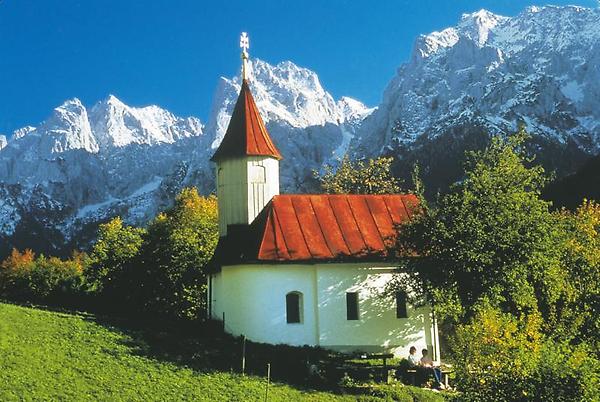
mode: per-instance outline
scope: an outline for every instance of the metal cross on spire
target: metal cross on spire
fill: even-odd
[[[242,50],[241,59],[242,57],[242,79],[246,81],[247,75],[247,62],[249,57],[248,53],[249,45],[249,38],[246,32],[242,32],[240,38],[240,47]]]

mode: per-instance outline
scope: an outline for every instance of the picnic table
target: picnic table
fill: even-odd
[[[370,359],[376,360],[381,359],[383,362],[384,369],[387,368],[387,359],[390,359],[394,357],[394,355],[390,353],[385,353],[381,354],[361,354],[358,358],[365,360],[372,360]]]
[[[361,354],[347,355],[340,359],[334,367],[336,371],[345,373],[346,374],[350,373],[353,378],[360,372],[359,378],[362,377],[367,377],[367,373],[379,373],[375,376],[381,375],[381,379],[385,382],[392,382],[395,378],[395,368],[388,366],[388,359],[394,358],[394,355],[390,353],[379,353],[369,354],[363,353]],[[367,360],[381,360],[383,364],[363,364],[358,361],[365,361]]]
[[[387,359],[390,359],[394,357],[394,355],[390,353],[380,353],[378,354],[364,354],[359,357],[362,359],[369,360],[373,359],[376,360],[381,359],[383,362],[383,378],[384,382],[388,383],[388,384],[394,381],[396,369],[388,369],[387,363]]]
[[[447,390],[449,387],[449,374],[453,373],[454,371],[451,366],[442,366],[441,368],[441,372],[444,385]]]
[[[446,388],[449,388],[449,374],[453,373],[454,371],[451,366],[445,365],[444,365],[440,367],[442,376],[443,383]],[[407,374],[409,374],[411,381],[411,385],[416,385],[416,379],[417,371],[419,367],[418,366],[416,367],[410,367],[406,370]]]

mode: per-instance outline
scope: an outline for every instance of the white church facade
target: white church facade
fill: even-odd
[[[242,87],[223,141],[212,158],[216,165],[220,239],[211,266],[209,277],[209,316],[223,322],[226,331],[237,336],[243,335],[252,341],[276,344],[317,346],[344,352],[384,352],[406,357],[409,347],[428,348],[435,359],[439,361],[439,342],[436,323],[430,307],[414,307],[408,304],[404,293],[390,290],[388,285],[398,273],[398,258],[390,251],[396,240],[398,226],[410,219],[419,200],[412,194],[376,195],[279,195],[279,162],[282,157],[267,131],[251,93],[244,69]],[[244,48],[244,65],[248,55]]]

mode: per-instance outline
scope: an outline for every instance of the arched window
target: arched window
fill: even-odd
[[[286,313],[287,323],[302,323],[302,293],[295,291],[286,294]]]

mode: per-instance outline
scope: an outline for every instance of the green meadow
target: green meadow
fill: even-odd
[[[5,303],[0,303],[0,401],[90,401],[265,401],[266,378],[255,375],[242,376],[233,372],[230,365],[233,345],[228,338],[213,339],[201,334],[199,340],[192,342],[176,330],[173,334],[157,332],[155,338],[148,335],[155,330],[146,329],[120,329],[91,314],[57,312]],[[383,400],[420,401],[443,401],[443,397],[426,390],[405,386],[375,386],[367,395],[353,396],[299,388],[279,382],[271,382],[268,389],[268,401],[379,401]]]
[[[0,401],[25,400],[101,400],[108,401],[131,400],[156,400],[245,401],[264,400],[266,379],[254,376],[243,376],[226,372],[199,372],[187,367],[145,356],[143,342],[118,330],[97,323],[93,316],[60,313],[0,303]],[[312,401],[355,400],[351,397],[296,389],[274,382],[269,388],[269,400],[278,401],[308,400]]]

